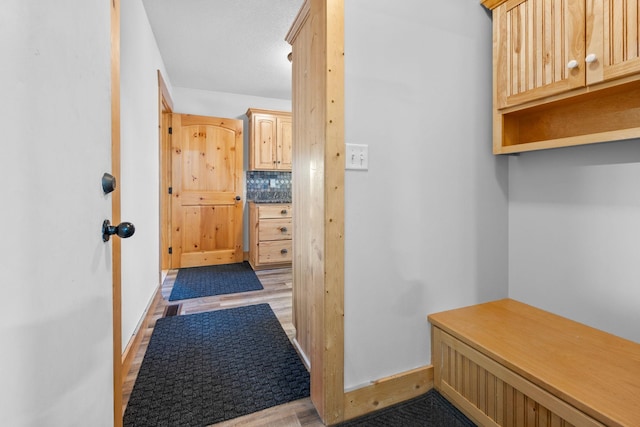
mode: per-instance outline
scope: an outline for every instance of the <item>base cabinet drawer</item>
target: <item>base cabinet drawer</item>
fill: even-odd
[[[270,219],[260,220],[258,227],[259,228],[258,232],[260,236],[260,241],[283,240],[291,240],[292,236],[292,222],[291,217],[287,219]]]
[[[258,250],[258,259],[259,263],[277,263],[292,262],[292,243],[291,239],[286,241],[264,241],[259,243]]]
[[[286,267],[291,265],[292,259],[292,235],[293,231],[292,208],[291,204],[258,204],[251,201],[249,208],[250,235],[249,262],[255,270],[263,269]]]
[[[288,218],[292,218],[292,209],[291,205],[287,204],[261,204],[257,209],[259,210],[258,215],[259,219]]]

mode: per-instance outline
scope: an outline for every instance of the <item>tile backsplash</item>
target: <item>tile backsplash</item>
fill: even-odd
[[[246,196],[248,201],[267,202],[274,202],[291,203],[291,172],[271,171],[246,171],[246,178],[247,194]]]

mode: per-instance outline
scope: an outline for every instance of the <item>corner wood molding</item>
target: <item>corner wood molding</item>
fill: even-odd
[[[298,35],[301,29],[304,25],[310,14],[311,6],[311,0],[305,0],[298,13],[285,38],[285,39],[291,46]]]
[[[344,398],[344,420],[348,420],[413,398],[422,395],[434,387],[434,369],[432,365],[429,365],[378,380],[368,386],[345,393]]]
[[[490,10],[492,10],[496,8],[502,4],[508,1],[509,0],[481,0],[480,3],[486,8]]]

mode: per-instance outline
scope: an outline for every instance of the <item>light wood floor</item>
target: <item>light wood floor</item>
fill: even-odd
[[[268,302],[291,340],[295,333],[292,321],[292,276],[290,267],[285,269],[264,270],[256,273],[263,285],[264,290],[237,294],[233,294],[171,302],[171,304],[182,303],[180,314],[190,314]],[[239,418],[216,424],[216,426],[279,427],[315,427],[324,426],[317,414],[309,398],[271,408]],[[169,304],[168,299],[178,270],[170,270],[163,283],[162,290],[163,298],[156,308],[142,339],[140,349],[136,355],[123,386],[123,414],[134,384],[156,320],[163,316],[164,310]]]

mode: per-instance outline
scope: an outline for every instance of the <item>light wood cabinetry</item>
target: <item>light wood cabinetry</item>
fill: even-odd
[[[291,113],[278,111],[254,109],[250,108],[246,114],[249,119],[249,149],[250,153],[249,166],[249,170],[291,170],[292,166],[292,124]]]
[[[262,204],[251,202],[249,206],[250,240],[249,262],[254,269],[260,269],[290,266],[292,259],[292,208],[290,204]]]
[[[494,123],[494,153],[500,154],[640,137],[640,35],[638,31],[638,21],[640,17],[640,0],[615,1],[593,0],[485,0],[481,3],[493,11]]]
[[[637,404],[640,385],[629,378],[640,378],[640,345],[562,317],[510,299],[505,299],[429,315],[429,320],[432,325],[432,363],[434,367],[434,387],[479,425],[490,426],[634,426],[640,425],[640,408]]]

